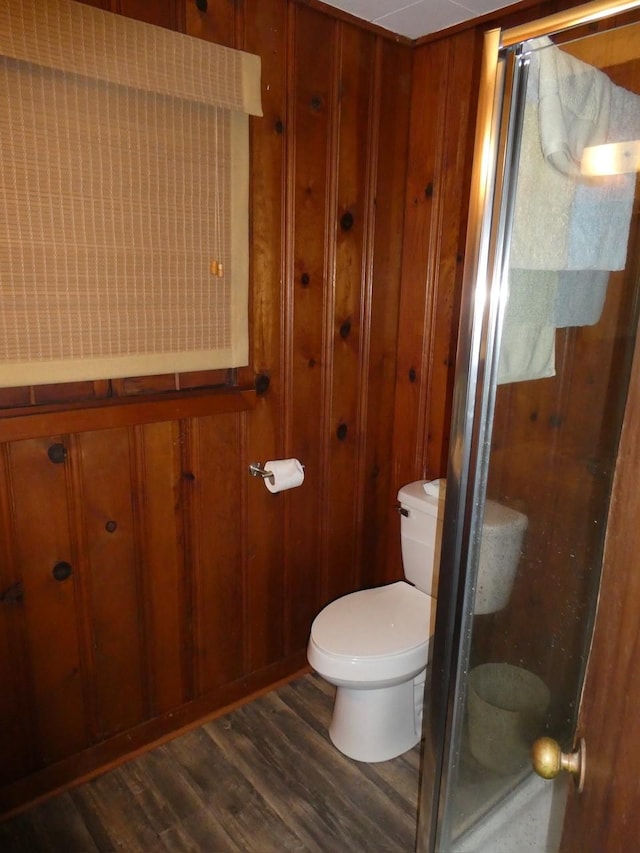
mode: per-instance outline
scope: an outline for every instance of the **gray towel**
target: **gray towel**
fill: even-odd
[[[554,303],[553,322],[557,328],[573,326],[586,326],[595,325],[600,319],[605,301],[609,276],[609,271],[593,270],[583,270],[581,271],[561,271],[558,276],[558,280]]]
[[[626,264],[627,249],[636,180],[635,173],[592,177],[583,177],[576,188],[571,211],[567,269],[622,270]],[[640,138],[640,96],[611,83],[611,96],[610,119],[605,142],[621,142]]]

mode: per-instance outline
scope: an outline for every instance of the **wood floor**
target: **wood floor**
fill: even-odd
[[[306,675],[125,765],[0,824],[0,852],[5,853],[72,853],[102,851],[202,851],[206,853],[305,851],[327,853],[397,853],[415,850],[419,747],[392,761],[368,765],[348,760],[333,747],[327,735],[333,700],[333,688],[314,675]]]

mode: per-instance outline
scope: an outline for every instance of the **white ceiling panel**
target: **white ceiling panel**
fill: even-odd
[[[322,0],[328,5],[349,13],[363,20],[376,24],[397,34],[413,39],[439,31],[511,4],[508,0]]]
[[[372,21],[377,17],[387,14],[395,6],[408,5],[411,0],[405,0],[405,3],[401,4],[401,0],[396,0],[392,3],[387,0],[332,0],[327,4],[342,10],[368,21]]]
[[[504,7],[507,5],[503,0],[452,0],[470,11],[476,16],[482,15]]]
[[[377,17],[373,19],[375,23],[398,34],[411,38],[416,38],[415,32],[423,35],[441,30],[462,22],[478,15],[449,0],[421,0],[419,2]]]

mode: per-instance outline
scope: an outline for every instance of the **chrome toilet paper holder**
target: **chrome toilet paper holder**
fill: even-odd
[[[251,476],[263,478],[263,480],[268,479],[270,483],[275,484],[275,479],[273,473],[264,467],[262,463],[259,462],[249,463],[249,472]],[[305,469],[305,464],[300,463],[303,470]]]
[[[275,483],[275,479],[273,474],[270,470],[265,469],[262,463],[257,462],[249,464],[249,472],[251,476],[255,477],[259,477],[263,479],[267,479],[273,484]]]

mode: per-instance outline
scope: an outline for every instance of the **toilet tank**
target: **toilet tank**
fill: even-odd
[[[404,574],[407,580],[422,591],[433,597],[437,594],[444,508],[445,480],[426,481],[420,480],[402,487],[398,493],[401,515],[401,545]]]
[[[407,580],[424,592],[433,597],[437,596],[442,536],[446,479],[430,481],[419,480],[402,487],[398,492],[401,514],[401,542],[404,573]],[[477,614],[493,613],[506,606],[512,591],[528,522],[527,516],[513,509],[488,499],[485,503],[474,609]]]

